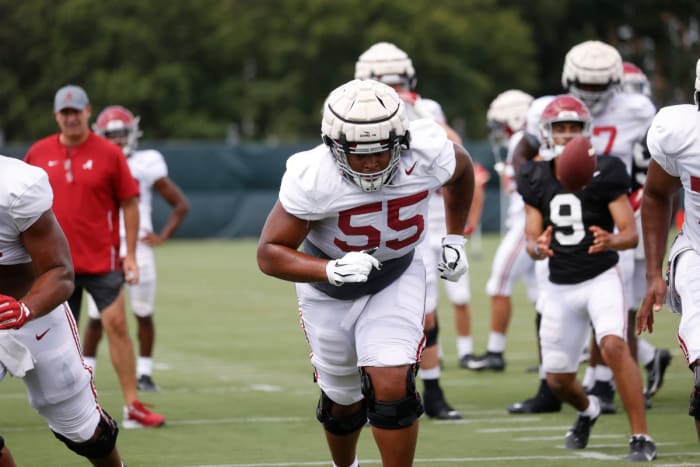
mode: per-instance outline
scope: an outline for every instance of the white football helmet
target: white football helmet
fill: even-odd
[[[560,155],[566,144],[556,144],[554,137],[561,137],[570,139],[579,134],[555,133],[553,128],[553,124],[559,122],[578,122],[582,124],[582,130],[581,134],[590,139],[592,126],[592,118],[590,113],[584,102],[571,95],[559,95],[546,106],[543,111],[540,120],[540,129],[542,144],[539,154],[545,160],[550,160]]]
[[[499,154],[503,149],[507,149],[508,143],[512,135],[525,127],[527,112],[533,100],[532,96],[520,90],[510,89],[499,94],[491,103],[487,112],[487,121],[489,132],[489,141],[494,152]]]
[[[409,149],[410,135],[408,130],[409,122],[406,116],[404,104],[394,89],[387,85],[373,80],[356,80],[347,83],[332,91],[325,102],[322,123],[322,134],[323,142],[328,145],[343,176],[367,192],[377,191],[390,182],[398,165],[402,149]],[[368,174],[354,171],[348,162],[347,154],[367,154],[381,152],[391,149],[391,158],[386,168],[378,172]]]
[[[389,85],[400,85],[406,90],[411,90],[415,89],[416,81],[415,71],[411,60],[405,52],[392,43],[386,42],[380,42],[373,45],[362,54],[358,59],[355,66],[355,79],[373,79]]]
[[[646,74],[636,65],[630,62],[623,62],[623,76],[621,86],[622,91],[629,93],[639,93],[651,98],[651,88],[649,80]]]
[[[567,53],[562,74],[562,85],[569,92],[584,102],[595,116],[604,110],[613,92],[617,90],[622,80],[623,68],[621,55],[615,48],[601,41],[586,41],[575,46]]]
[[[132,113],[124,107],[119,105],[113,105],[107,107],[99,114],[93,129],[96,133],[110,140],[121,147],[125,155],[129,156],[133,150],[137,147],[138,139],[143,133],[139,130],[140,117],[134,117]]]
[[[698,59],[696,66],[696,75],[695,86],[694,99],[696,106],[697,104],[700,111],[700,59]]]

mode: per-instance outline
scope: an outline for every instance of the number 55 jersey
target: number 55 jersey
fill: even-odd
[[[374,192],[365,192],[343,177],[329,148],[323,144],[310,150],[295,154],[288,159],[278,198],[286,212],[313,223],[306,240],[330,258],[340,258],[347,252],[377,248],[373,255],[382,262],[410,254],[425,235],[429,194],[449,180],[455,169],[454,146],[440,126],[428,119],[410,121],[410,148],[402,152],[397,170],[389,184]]]

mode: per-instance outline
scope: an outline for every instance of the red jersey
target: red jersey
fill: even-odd
[[[120,241],[119,228],[119,217],[120,203],[139,194],[139,186],[131,174],[122,151],[118,146],[91,132],[86,141],[76,147],[67,147],[60,142],[58,133],[42,139],[31,146],[25,158],[27,163],[43,168],[47,173],[54,192],[53,211],[64,232],[69,244],[76,274],[102,274],[120,269],[119,250]]]

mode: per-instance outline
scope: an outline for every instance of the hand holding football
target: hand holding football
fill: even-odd
[[[596,161],[595,152],[588,138],[582,135],[575,137],[566,144],[563,151],[557,160],[557,177],[562,185],[570,192],[577,192],[582,190],[591,181],[596,168]]]

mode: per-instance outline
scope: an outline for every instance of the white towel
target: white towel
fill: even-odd
[[[8,332],[4,332],[0,331],[0,364],[6,368],[9,373],[16,377],[21,378],[25,376],[26,372],[34,368],[34,363],[32,355],[28,348]]]

